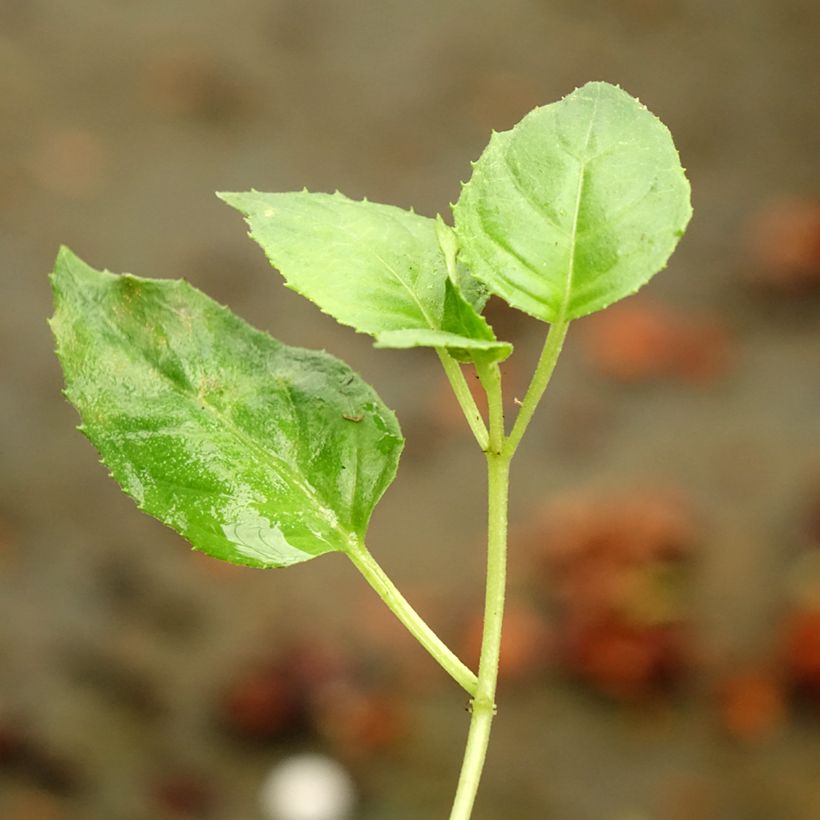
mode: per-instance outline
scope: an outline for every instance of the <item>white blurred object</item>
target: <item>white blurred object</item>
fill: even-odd
[[[354,784],[347,770],[331,758],[317,754],[304,754],[291,757],[276,765],[262,785],[260,796],[261,805],[266,818],[270,820],[345,820],[350,817],[356,801]]]

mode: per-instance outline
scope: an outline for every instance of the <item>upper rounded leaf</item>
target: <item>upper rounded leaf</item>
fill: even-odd
[[[665,265],[691,217],[690,188],[668,129],[638,101],[616,86],[598,82],[588,84],[556,103],[535,109],[510,131],[494,134],[453,209],[461,256],[476,277],[512,305],[546,321],[568,320],[592,313],[635,291]]]

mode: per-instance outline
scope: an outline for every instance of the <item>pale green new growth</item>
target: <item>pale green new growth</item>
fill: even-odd
[[[480,314],[483,310],[490,295],[488,288],[484,284],[474,277],[464,265],[458,261],[458,239],[454,230],[444,222],[440,215],[436,216],[436,229],[440,246],[444,254],[448,273],[450,280],[462,294],[467,302]]]
[[[300,192],[282,193],[253,193],[223,193],[219,196],[246,216],[253,237],[290,286],[340,322],[375,337],[380,347],[404,347],[427,346],[479,351],[501,360],[511,353],[511,345],[497,341],[486,321],[475,312],[455,288],[446,288],[448,277],[444,255],[437,241],[436,221],[392,206],[351,200],[341,194]]]
[[[481,281],[510,304],[544,321],[573,319],[592,313],[637,290],[664,266],[690,219],[689,187],[668,129],[645,107],[621,89],[604,83],[590,83],[558,102],[532,111],[510,131],[494,134],[453,209],[462,260]]]
[[[477,676],[454,655],[409,605],[365,547],[364,537],[372,510],[394,477],[403,441],[395,416],[355,372],[328,354],[289,347],[256,330],[188,284],[98,272],[63,248],[52,277],[56,310],[52,323],[69,399],[81,413],[83,432],[96,446],[114,478],[141,508],[183,534],[196,548],[224,560],[261,567],[282,567],[328,552],[343,552],[421,645],[471,696],[470,732],[450,820],[470,820],[494,717],[505,591],[509,466],[553,373],[570,322],[635,291],[664,266],[690,219],[689,187],[668,129],[633,97],[606,83],[590,83],[558,102],[533,111],[509,132],[494,134],[454,207],[455,227],[390,206],[353,201],[339,194],[249,192],[219,195],[245,215],[253,236],[291,287],[342,323],[373,336],[377,347],[434,347],[486,461],[488,473],[488,550],[484,632]],[[551,325],[544,347],[509,434],[506,425],[499,363],[513,348],[496,337],[481,313],[490,292]],[[458,361],[472,364],[487,398],[487,419],[480,413]]]

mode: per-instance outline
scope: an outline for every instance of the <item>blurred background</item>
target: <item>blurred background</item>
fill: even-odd
[[[669,124],[692,182],[695,216],[669,268],[633,299],[573,325],[553,386],[513,470],[511,580],[499,712],[475,820],[816,820],[820,815],[820,299],[820,6],[813,0],[491,0],[344,2],[337,0],[0,1],[0,458],[0,816],[5,820],[252,820],[272,817],[270,772],[297,753],[319,753],[341,764],[356,794],[351,819],[394,820],[445,817],[454,788],[468,722],[463,695],[401,629],[341,555],[282,571],[241,570],[192,553],[178,536],[136,510],[107,477],[65,400],[45,318],[52,312],[46,275],[62,242],[98,268],[188,280],[287,343],[331,350],[360,370],[397,412],[408,440],[398,479],[375,514],[370,548],[417,608],[466,659],[476,660],[482,596],[484,491],[481,460],[430,351],[379,351],[282,287],[236,214],[215,199],[214,190],[341,190],[349,195],[445,214],[490,134],[593,78],[620,84]],[[539,324],[491,302],[489,319],[518,349],[504,370],[510,396],[522,393],[544,332]],[[283,820],[342,820],[333,812],[282,816]]]

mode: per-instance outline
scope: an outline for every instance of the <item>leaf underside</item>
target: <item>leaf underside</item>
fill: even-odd
[[[358,331],[372,335],[380,347],[434,346],[473,351],[486,358],[501,360],[509,355],[513,347],[496,339],[489,325],[459,291],[456,283],[449,289],[445,258],[437,240],[436,221],[392,206],[350,199],[339,193],[331,194],[305,192],[265,193],[253,191],[244,193],[222,193],[218,196],[245,216],[252,237],[263,248],[272,265],[280,271],[288,286],[319,306],[322,311]]]
[[[572,319],[597,311],[635,291],[665,265],[691,217],[690,188],[668,129],[638,101],[616,86],[598,82],[587,84],[556,103],[535,109],[510,131],[494,134],[453,209],[461,259],[478,279],[513,306],[547,322]]]
[[[198,550],[234,563],[262,567],[288,566],[330,551],[345,551],[362,540],[373,508],[394,477],[403,441],[396,418],[367,384],[346,365],[328,354],[286,346],[252,327],[184,281],[144,279],[94,270],[65,248],[59,253],[52,278],[56,310],[51,323],[65,377],[65,394],[80,412],[82,432],[92,441],[112,475],[138,506],[182,534]]]

